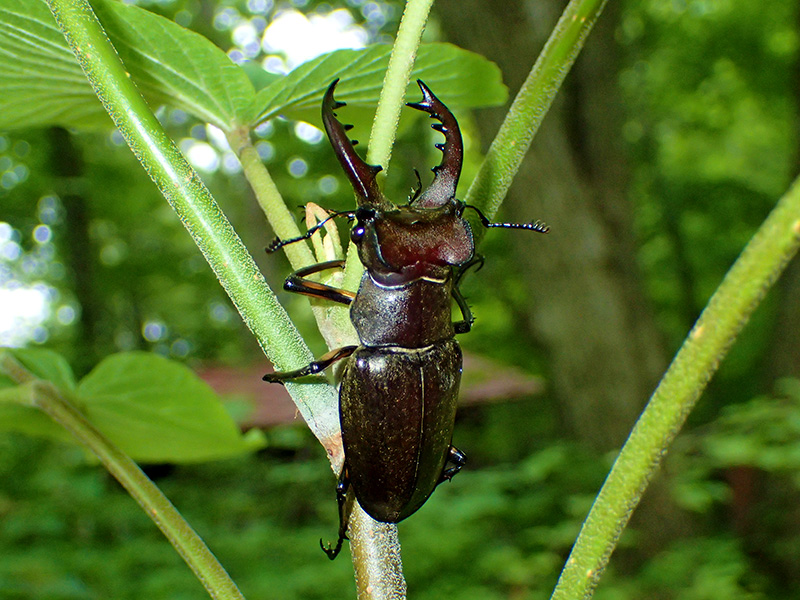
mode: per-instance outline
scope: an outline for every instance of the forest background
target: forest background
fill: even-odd
[[[798,6],[791,1],[610,2],[540,130],[503,208],[502,220],[543,219],[553,230],[544,238],[493,232],[480,248],[487,266],[466,278],[463,289],[478,320],[473,332],[458,341],[483,366],[465,374],[465,395],[475,399],[460,410],[455,443],[470,454],[470,466],[400,529],[410,596],[421,598],[534,598],[549,593],[596,491],[659,377],[721,278],[797,172]],[[265,426],[266,446],[255,455],[210,463],[151,466],[147,471],[203,536],[249,597],[318,598],[352,597],[352,571],[347,561],[326,562],[316,541],[335,532],[333,481],[324,453],[302,423],[279,423],[252,410],[266,362],[188,235],[117,136],[52,129],[13,131],[0,137],[0,273],[4,303],[20,291],[46,298],[48,309],[3,330],[3,345],[46,346],[65,354],[79,377],[114,351],[145,350],[175,358],[235,390],[226,404],[243,424]],[[800,596],[800,380],[800,269],[795,261],[753,317],[673,447],[596,593],[599,598],[748,598]],[[197,581],[130,498],[78,448],[13,433],[0,434],[0,593],[5,598],[197,598],[204,594]],[[396,2],[179,1],[139,3],[207,36],[233,56],[261,60],[280,51],[251,46],[277,15],[351,15],[350,32],[359,43],[391,39],[403,6]],[[425,39],[452,42],[496,61],[513,96],[563,8],[560,2],[444,0],[437,3]],[[285,259],[259,251],[273,238],[232,157],[211,129],[172,112],[164,119],[247,244],[274,290],[291,269]],[[259,132],[259,152],[286,198],[298,205],[313,200],[329,208],[346,208],[351,196],[329,148],[317,131],[276,119]],[[421,150],[428,124],[420,119],[403,133],[395,151],[391,198],[406,198],[413,167],[423,171],[437,159]],[[469,141],[466,183],[507,108],[498,107],[457,114]],[[314,341],[312,319],[303,299],[281,297],[306,337]],[[527,396],[498,400],[493,392],[511,377],[526,383]]]

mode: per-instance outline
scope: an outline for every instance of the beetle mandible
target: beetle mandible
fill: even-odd
[[[466,268],[483,260],[476,256],[472,231],[463,214],[466,208],[474,210],[483,226],[548,232],[543,223],[492,223],[477,209],[455,198],[463,157],[463,144],[456,118],[422,81],[417,81],[424,99],[407,106],[427,113],[438,122],[431,127],[444,135],[444,143],[435,145],[444,153],[441,164],[433,168],[434,180],[423,192],[417,189],[407,205],[396,206],[382,195],[375,177],[382,167],[369,165],[359,157],[346,133],[349,128],[338,121],[334,110],[346,105],[333,99],[338,79],[329,86],[322,102],[322,120],[328,137],[357,197],[357,210],[334,213],[299,237],[272,243],[268,252],[308,238],[330,218],[344,216],[355,222],[350,235],[365,269],[357,294],[306,279],[314,273],[344,266],[344,260],[330,261],[300,269],[288,277],[284,285],[286,290],[349,305],[351,320],[361,344],[336,349],[299,370],[264,375],[264,381],[281,382],[321,372],[339,360],[345,359],[339,394],[339,410],[345,459],[337,487],[339,522],[338,540],[334,547],[321,546],[331,560],[337,556],[346,537],[348,520],[346,494],[350,488],[363,509],[376,520],[395,524],[420,509],[438,484],[452,478],[466,462],[466,456],[451,444],[463,358],[454,334],[469,332],[473,319],[457,285]],[[454,323],[451,316],[451,300],[455,300],[463,319]]]

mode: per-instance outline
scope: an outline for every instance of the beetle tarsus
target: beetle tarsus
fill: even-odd
[[[447,459],[453,466],[444,468],[440,478],[439,483],[446,481],[450,481],[465,465],[467,461],[466,455],[455,447],[451,446],[449,447]]]
[[[465,299],[458,288],[459,287],[454,286],[451,292],[451,294],[462,314],[462,320],[453,323],[453,329],[456,334],[461,334],[469,332],[475,320]]]
[[[341,536],[337,541],[335,547],[330,544],[325,544],[321,538],[320,540],[320,546],[330,560],[334,560],[340,552],[343,545],[343,539]]]
[[[320,538],[320,544],[322,549],[326,554],[330,560],[334,560],[338,555],[343,545],[343,540],[348,539],[347,530],[349,518],[347,511],[347,493],[349,486],[349,480],[346,465],[342,470],[336,488],[336,492],[339,517],[339,523],[338,538],[335,546],[329,544],[325,545]]]

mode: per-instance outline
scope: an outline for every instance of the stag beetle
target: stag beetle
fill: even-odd
[[[444,153],[441,164],[433,168],[434,179],[425,191],[417,190],[406,206],[395,206],[381,193],[375,177],[382,167],[369,165],[359,157],[345,132],[351,127],[340,124],[334,111],[346,105],[333,99],[338,79],[329,86],[322,102],[322,119],[327,136],[357,195],[357,210],[334,213],[297,238],[273,242],[268,251],[308,238],[328,220],[342,215],[355,222],[350,234],[365,270],[357,294],[306,279],[316,272],[343,267],[344,261],[331,261],[303,268],[289,276],[283,286],[286,290],[349,305],[351,319],[361,344],[334,350],[304,368],[288,372],[266,374],[264,381],[281,382],[321,372],[339,360],[345,359],[339,394],[339,408],[345,459],[337,487],[340,526],[335,547],[320,545],[332,561],[337,556],[346,537],[348,517],[346,494],[351,488],[361,507],[376,520],[395,524],[420,509],[438,484],[452,478],[464,465],[467,457],[451,444],[463,358],[454,334],[470,331],[473,318],[457,284],[466,269],[482,260],[475,255],[472,231],[463,214],[468,207],[476,212],[483,226],[548,232],[542,223],[491,223],[479,210],[454,198],[462,164],[463,143],[456,119],[423,82],[417,81],[424,99],[407,106],[425,112],[438,121],[431,127],[445,136],[445,143],[435,145]],[[460,309],[462,320],[452,323],[451,298]]]

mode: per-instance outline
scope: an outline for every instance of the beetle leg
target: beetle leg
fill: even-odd
[[[453,464],[452,466],[444,468],[438,483],[451,480],[462,468],[466,464],[467,460],[466,455],[455,447],[451,445],[448,451],[447,461]]]
[[[469,332],[474,321],[474,318],[465,299],[457,287],[453,287],[451,294],[461,312],[463,319],[453,323],[454,330],[456,334],[460,334]]]
[[[320,538],[320,546],[330,560],[334,560],[337,556],[342,548],[343,542],[347,537],[347,530],[349,518],[347,507],[347,492],[350,484],[346,464],[342,470],[336,488],[336,492],[339,515],[339,523],[338,538],[335,546],[328,545],[326,546]]]
[[[345,260],[333,260],[309,266],[298,270],[289,276],[286,280],[283,287],[288,291],[305,295],[316,298],[320,298],[347,305],[351,303],[355,296],[355,293],[316,282],[304,279],[310,275],[323,271],[335,268],[344,268]]]
[[[288,380],[298,379],[303,377],[320,373],[336,362],[351,355],[357,348],[357,346],[346,346],[328,352],[322,356],[319,360],[311,362],[309,365],[293,371],[268,373],[262,377],[263,380],[272,383],[282,383]]]
[[[452,295],[462,314],[463,319],[453,324],[456,335],[469,332],[474,321],[474,318],[465,299],[458,288],[461,279],[467,270],[477,264],[477,270],[481,269],[484,263],[484,257],[476,254],[472,259],[454,271]]]

